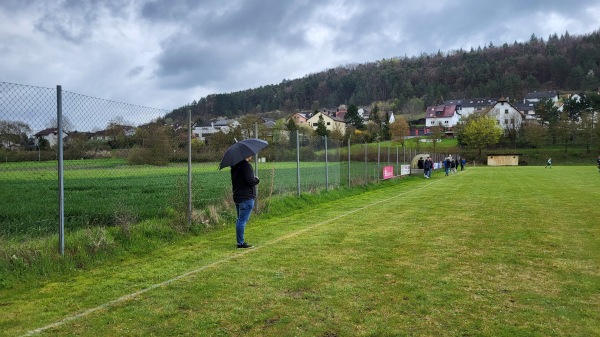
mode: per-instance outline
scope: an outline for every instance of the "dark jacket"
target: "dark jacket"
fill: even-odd
[[[253,172],[252,167],[245,159],[239,163],[231,167],[231,178],[232,182],[233,198],[235,203],[239,203],[246,200],[254,199],[256,198],[255,185],[259,184],[259,179],[255,177]]]

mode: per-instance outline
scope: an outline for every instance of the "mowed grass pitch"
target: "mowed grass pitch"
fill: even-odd
[[[258,248],[242,251],[233,249],[233,227],[199,236],[136,260],[116,261],[106,266],[35,289],[14,289],[0,293],[0,335],[20,335],[41,327],[34,335],[49,336],[176,336],[407,336],[599,336],[600,328],[600,175],[594,167],[555,167],[547,170],[542,167],[476,167],[448,177],[437,171],[432,178],[383,183],[383,188],[308,209],[290,211],[289,217],[254,219],[248,224],[247,239]]]

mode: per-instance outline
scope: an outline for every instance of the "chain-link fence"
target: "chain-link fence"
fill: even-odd
[[[37,236],[55,233],[64,214],[64,227],[67,231],[88,226],[111,226],[167,216],[180,209],[194,209],[201,212],[232,198],[229,169],[217,170],[220,157],[233,141],[224,135],[213,136],[204,144],[191,136],[191,117],[185,125],[170,124],[163,119],[169,111],[100,99],[60,90],[0,82],[0,236],[13,237]],[[254,133],[245,136],[268,139],[270,145],[259,153],[253,165],[260,180],[259,203],[275,195],[307,193],[370,183],[401,174],[402,165],[416,166],[417,151],[389,145],[373,144],[360,144],[318,136],[305,130],[291,132],[283,128],[266,130],[255,128]],[[436,162],[442,161],[440,155],[430,154]]]

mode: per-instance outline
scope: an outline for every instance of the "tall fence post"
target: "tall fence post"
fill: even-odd
[[[187,218],[188,222],[188,227],[191,227],[192,221],[192,131],[191,112],[191,108],[188,111],[188,175],[187,179],[188,187],[188,206],[187,210],[188,216]]]
[[[349,137],[347,142],[348,148],[348,185],[350,188],[351,184],[351,162],[351,156],[350,143],[350,139]]]
[[[255,167],[254,172],[256,177],[260,176],[259,175],[258,168],[258,160],[259,162],[258,152],[254,157]],[[258,125],[256,121],[254,124],[254,137],[258,139]],[[259,191],[258,190],[258,186],[256,186],[255,191],[256,196],[256,200],[258,200],[258,196]],[[258,206],[256,202],[254,205],[254,211],[257,212],[258,212]]]
[[[368,147],[366,143],[364,143],[364,170],[365,180],[365,184],[366,186],[369,182],[368,171]]]
[[[62,87],[57,84],[57,127],[58,137],[57,141],[58,151],[58,182],[59,184],[58,188],[59,198],[59,252],[61,256],[64,256],[64,193],[64,174],[63,151],[63,126],[62,103]]]
[[[399,164],[399,150],[397,145],[396,147],[396,172],[397,174],[395,175],[400,175]]]
[[[258,155],[257,153],[254,157],[255,161],[255,173],[257,177],[258,175]],[[254,124],[254,138],[257,138],[258,140],[258,126],[256,121]]]
[[[381,170],[380,165],[380,145],[381,145],[378,141],[377,163],[377,180],[378,182],[381,178],[380,173]]]
[[[301,193],[300,182],[300,147],[299,136],[299,132],[300,131],[296,130],[296,140],[297,160],[297,194],[299,197]]]
[[[328,143],[327,145],[328,140],[326,135],[324,136],[325,148],[325,170],[326,175],[325,179],[326,187],[326,192],[328,189],[329,183],[329,179],[328,160]]]

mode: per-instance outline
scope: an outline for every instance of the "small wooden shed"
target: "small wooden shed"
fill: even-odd
[[[523,154],[514,153],[516,154],[489,154],[487,157],[487,165],[490,166],[518,166],[519,164],[519,157]]]

